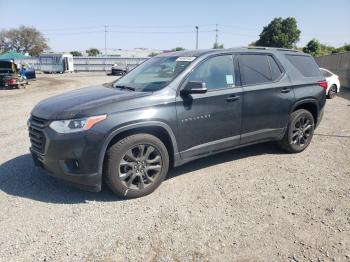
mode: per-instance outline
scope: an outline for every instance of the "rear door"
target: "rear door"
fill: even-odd
[[[273,139],[281,137],[287,124],[291,107],[295,100],[294,93],[289,79],[277,59],[271,54],[260,54],[262,53],[252,54],[248,53],[239,55],[239,66],[241,74],[243,87],[242,129],[241,143],[243,144],[268,139]]]

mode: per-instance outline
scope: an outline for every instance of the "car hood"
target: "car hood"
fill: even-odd
[[[37,104],[32,111],[32,115],[41,118],[49,120],[67,119],[77,118],[106,113],[110,113],[110,106],[113,102],[113,110],[118,111],[118,104],[115,103],[127,100],[131,100],[149,95],[152,93],[130,91],[107,87],[100,85],[102,86],[93,86],[72,91],[46,99]]]

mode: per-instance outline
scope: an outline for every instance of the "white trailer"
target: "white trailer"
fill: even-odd
[[[70,72],[74,72],[73,56],[70,54],[46,53],[48,54],[43,54],[39,56],[39,60],[40,66],[41,71],[45,73],[59,73]]]

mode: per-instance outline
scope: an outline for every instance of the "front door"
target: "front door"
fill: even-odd
[[[239,80],[236,75],[234,56],[230,55],[219,55],[207,59],[196,67],[185,81],[184,85],[189,81],[197,81],[204,82],[208,90],[206,94],[195,94],[177,97],[176,106],[179,131],[178,135],[179,139],[178,147],[182,158],[188,158],[198,156],[232,147],[239,144],[240,140],[242,96],[242,89],[239,85]]]

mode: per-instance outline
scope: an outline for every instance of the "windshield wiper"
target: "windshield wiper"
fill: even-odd
[[[121,85],[120,85],[113,86],[116,88],[123,89],[132,90],[130,91],[135,91],[135,88],[129,86]]]

